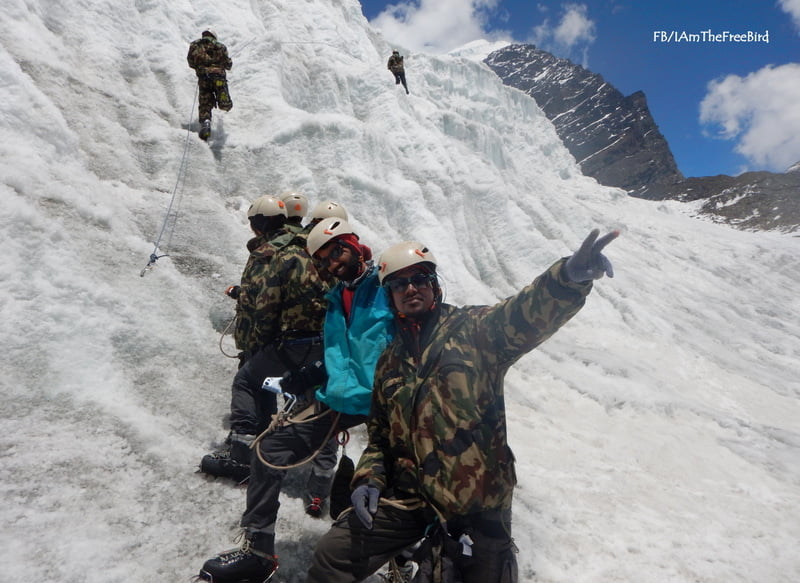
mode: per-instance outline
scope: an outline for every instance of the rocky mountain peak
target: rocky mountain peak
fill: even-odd
[[[629,191],[653,184],[671,184],[683,179],[667,143],[650,114],[644,93],[638,91],[626,97],[599,75],[569,61],[557,57],[530,44],[514,44],[491,53],[484,62],[508,85],[523,91],[534,98],[554,125],[558,134],[581,167],[584,174],[594,177],[602,184],[619,187]]]
[[[594,177],[600,184],[623,188],[632,196],[654,200],[672,199],[685,202],[700,201],[696,212],[712,220],[744,229],[795,232],[800,228],[800,161],[784,173],[750,172],[733,177],[725,175],[685,178],[679,170],[667,142],[650,113],[645,93],[638,91],[626,97],[599,75],[569,61],[557,57],[530,44],[515,44],[503,47],[489,54],[484,61],[505,83],[532,96],[553,124],[559,136],[587,176]]]

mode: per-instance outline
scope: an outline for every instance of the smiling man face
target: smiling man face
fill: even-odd
[[[393,304],[398,313],[411,318],[418,317],[429,312],[435,300],[435,292],[433,286],[436,276],[421,266],[414,265],[393,273],[384,283],[391,295]]]

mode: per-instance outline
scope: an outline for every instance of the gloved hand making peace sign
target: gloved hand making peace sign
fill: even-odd
[[[606,276],[613,277],[613,267],[607,257],[601,252],[605,246],[618,237],[620,233],[618,230],[612,231],[598,239],[599,229],[594,229],[586,238],[579,249],[568,259],[564,266],[564,272],[569,280],[576,283],[586,282]]]

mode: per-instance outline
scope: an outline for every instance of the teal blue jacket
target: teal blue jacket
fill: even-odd
[[[326,296],[328,304],[324,325],[324,357],[328,378],[325,387],[318,390],[316,394],[317,399],[335,411],[355,415],[368,415],[370,411],[374,372],[379,357],[394,335],[394,317],[389,305],[389,299],[385,289],[380,286],[376,269],[372,269],[356,288],[352,303],[349,322],[346,321],[342,297],[343,283],[338,283]]]

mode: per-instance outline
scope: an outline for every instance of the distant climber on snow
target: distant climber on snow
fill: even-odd
[[[207,140],[211,135],[211,111],[215,106],[224,111],[228,111],[232,108],[232,104],[227,83],[226,72],[231,69],[232,63],[225,45],[217,40],[216,34],[209,30],[204,30],[200,39],[193,41],[190,45],[187,57],[189,67],[195,70],[198,80],[199,103],[200,139]]]
[[[404,65],[404,57],[400,55],[398,50],[394,50],[387,63],[387,68],[394,74],[395,78],[396,84],[402,84],[407,94],[409,94],[405,76]]]

